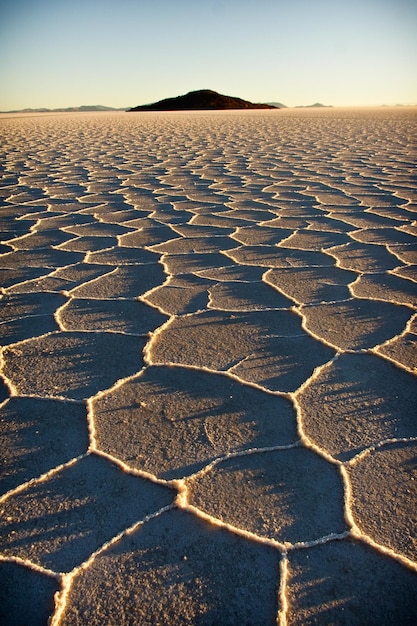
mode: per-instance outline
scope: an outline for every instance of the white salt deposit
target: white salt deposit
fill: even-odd
[[[1,116],[1,323],[0,452],[5,462],[1,478],[0,622],[69,625],[186,624],[408,624],[417,623],[417,450],[416,399],[417,210],[415,180],[417,110],[385,108],[177,113],[121,113]]]

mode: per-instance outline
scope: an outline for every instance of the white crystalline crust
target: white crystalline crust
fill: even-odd
[[[6,624],[151,624],[281,624],[413,624],[417,622],[417,388],[416,384],[417,226],[415,179],[417,109],[383,109],[118,114],[114,113],[2,117],[0,213],[1,336],[0,438],[4,469],[0,477],[0,622]]]

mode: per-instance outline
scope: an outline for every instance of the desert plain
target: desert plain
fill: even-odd
[[[297,109],[262,111],[2,115],[1,120],[1,335],[0,429],[1,437],[0,622],[6,626],[141,625],[401,625],[417,623],[417,284],[416,107],[365,109]]]

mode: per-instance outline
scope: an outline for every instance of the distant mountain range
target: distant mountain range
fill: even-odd
[[[264,103],[254,103],[235,97],[220,94],[212,90],[204,89],[202,90],[193,91],[181,96],[168,98],[151,104],[141,105],[129,109],[129,112],[152,111],[175,111],[198,110],[220,110],[243,109],[276,109],[277,107],[273,105]]]
[[[299,105],[294,108],[333,108],[332,105],[326,105],[319,103],[315,103],[311,105]]]
[[[19,110],[2,111],[1,113],[24,113],[47,112],[74,112],[115,111],[126,111],[127,107],[120,108],[116,108],[100,105],[84,105],[77,107],[55,108],[51,109],[47,108],[27,108]]]
[[[131,108],[127,107],[117,108],[101,105],[82,105],[77,107],[45,108],[27,108],[18,110],[2,111],[0,113],[42,113],[65,112],[78,112],[123,111],[133,112],[140,111],[210,110],[255,109],[276,109],[289,108],[281,102],[254,103],[235,97],[223,95],[211,90],[205,89],[190,92],[184,95],[165,99],[151,104],[141,105]],[[330,108],[330,105],[324,105],[320,103],[316,103],[311,105],[300,105],[293,108]]]

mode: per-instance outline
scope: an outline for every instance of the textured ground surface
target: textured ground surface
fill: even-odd
[[[417,216],[415,166],[416,109],[345,110],[260,112],[9,116],[1,119],[1,307],[0,456],[5,461],[0,477],[0,622],[6,625],[118,625],[202,625],[417,624],[417,350]]]

